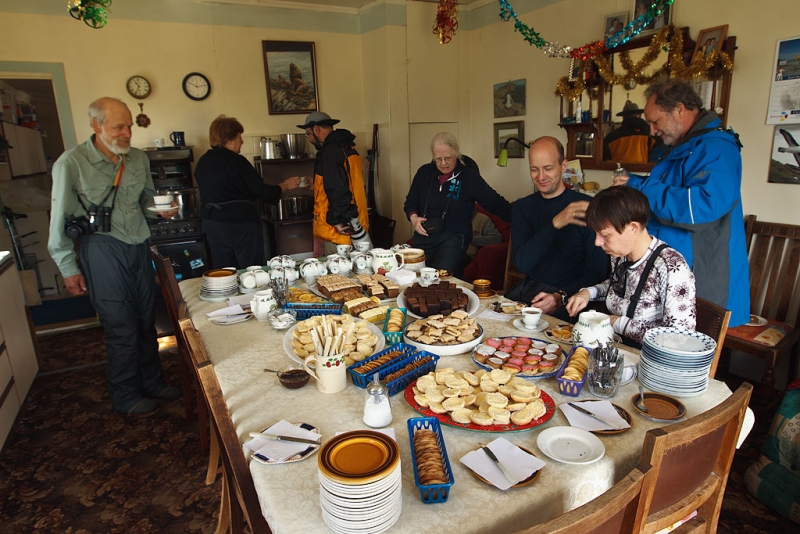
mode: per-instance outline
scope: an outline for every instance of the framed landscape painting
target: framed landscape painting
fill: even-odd
[[[267,91],[267,96],[270,114],[305,114],[318,110],[318,90],[316,76],[315,50],[313,42],[269,41],[262,41],[262,51],[264,63]]]
[[[494,124],[494,132],[495,152],[494,157],[499,158],[500,152],[503,148],[503,146],[507,140],[513,137],[524,141],[524,121],[513,121],[497,123]],[[525,155],[525,147],[517,142],[510,142],[507,147],[508,155],[509,158],[523,158]]]

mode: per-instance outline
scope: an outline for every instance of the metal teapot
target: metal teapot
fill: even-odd
[[[279,142],[266,137],[260,137],[260,144],[262,159],[272,160],[273,159],[279,159],[283,157],[282,150],[282,143]]]

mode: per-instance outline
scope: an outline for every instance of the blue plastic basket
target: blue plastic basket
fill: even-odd
[[[435,370],[439,357],[438,355],[424,351],[418,351],[411,354],[407,358],[385,369],[379,371],[379,378],[382,379],[387,376],[398,371],[407,365],[425,357],[431,357],[429,361],[407,373],[385,384],[391,396],[403,391],[413,382],[418,378]]]
[[[394,366],[400,362],[409,358],[417,349],[411,345],[403,344],[397,344],[386,348],[381,351],[367,358],[348,367],[348,372],[351,376],[354,384],[361,388],[365,388],[372,379],[373,375],[377,372],[380,373]],[[398,357],[366,373],[359,373],[355,370],[390,352],[399,351],[401,353]],[[381,376],[386,376],[390,372],[386,372]]]
[[[581,381],[575,381],[563,378],[563,374],[569,362],[577,347],[578,346],[573,346],[572,350],[568,354],[563,363],[556,376],[559,390],[561,394],[569,396],[577,397],[580,393],[587,379],[588,371],[584,373],[583,377]]]
[[[386,340],[386,345],[388,346],[403,342],[403,335],[407,318],[407,308],[390,308],[387,312],[384,322],[383,329],[383,334]],[[391,310],[398,309],[402,311],[403,317],[403,321],[399,332],[387,332],[387,326],[389,321]]]
[[[451,486],[454,484],[454,480],[446,448],[439,421],[431,417],[422,417],[420,418],[411,418],[407,420],[407,424],[413,465],[415,482],[420,491],[422,501],[427,504],[446,502],[449,495]],[[420,430],[432,430],[436,436],[448,483],[444,484],[430,485],[422,485],[420,482],[416,459],[416,452],[413,438],[415,433]]]
[[[324,315],[341,315],[343,303],[307,303],[287,302],[284,308],[294,310],[297,314],[297,319],[302,320],[307,319],[313,316]]]

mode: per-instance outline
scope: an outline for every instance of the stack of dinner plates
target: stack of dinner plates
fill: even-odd
[[[238,277],[235,271],[226,269],[217,269],[204,272],[202,279],[202,284],[200,292],[200,297],[202,300],[219,301],[227,300],[227,298],[238,293]]]
[[[708,376],[716,348],[716,340],[702,333],[674,327],[659,327],[647,331],[644,337],[639,367],[639,379],[643,385],[654,391],[677,396],[693,396],[704,392],[708,386]]]
[[[320,489],[320,501],[323,519],[331,530],[342,534],[355,532],[378,533],[389,529],[398,519],[402,510],[401,466],[399,448],[395,440],[383,433],[366,430],[359,430],[341,434],[328,441],[321,449],[318,458]]]

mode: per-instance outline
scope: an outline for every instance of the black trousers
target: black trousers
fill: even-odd
[[[82,236],[80,240],[80,258],[91,302],[98,314],[105,333],[107,348],[106,379],[113,407],[116,411],[126,412],[145,395],[157,395],[166,385],[158,352],[157,335],[154,322],[155,277],[154,270],[147,243],[129,245],[107,235],[95,234]]]
[[[224,222],[205,219],[203,223],[203,229],[210,250],[213,268],[235,267],[241,269],[255,265],[264,266],[266,262],[263,230],[261,222],[255,223],[240,223]]]
[[[461,234],[444,232],[428,236],[423,236],[415,232],[412,241],[412,245],[425,251],[425,266],[438,269],[449,270],[458,278],[462,276],[465,265],[466,252],[468,248],[471,237],[469,239]]]

